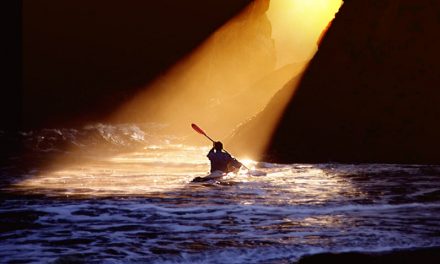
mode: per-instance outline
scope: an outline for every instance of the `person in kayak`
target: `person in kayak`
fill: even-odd
[[[226,173],[233,172],[237,172],[240,168],[243,165],[228,153],[224,151],[223,150],[223,144],[218,141],[213,143],[213,147],[209,152],[207,155],[210,161],[211,165],[211,173],[215,171],[221,171]]]

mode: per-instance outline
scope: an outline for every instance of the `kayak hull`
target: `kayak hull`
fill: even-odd
[[[192,180],[192,182],[207,182],[212,181],[219,180],[228,175],[228,174],[221,171],[215,171],[203,177],[197,177]]]

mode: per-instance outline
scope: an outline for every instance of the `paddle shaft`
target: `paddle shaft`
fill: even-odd
[[[208,138],[208,139],[214,143],[216,142],[206,134],[204,133],[203,135]],[[226,153],[226,150],[225,151]]]

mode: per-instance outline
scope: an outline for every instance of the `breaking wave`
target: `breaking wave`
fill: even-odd
[[[166,125],[153,123],[137,124],[110,124],[96,123],[98,124],[88,125],[81,128],[47,128],[36,130],[23,131],[18,133],[15,137],[24,144],[25,149],[40,152],[50,152],[63,151],[67,147],[73,149],[87,150],[97,146],[111,150],[115,150],[139,148],[139,146],[158,145],[162,145],[169,144],[171,139],[174,139],[169,135],[163,135],[162,133]]]

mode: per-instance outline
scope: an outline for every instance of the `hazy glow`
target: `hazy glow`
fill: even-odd
[[[275,45],[280,56],[278,56],[278,65],[282,65],[290,63],[293,61],[299,61],[309,59],[313,56],[316,51],[316,43],[322,31],[334,17],[335,14],[342,4],[342,0],[271,0],[270,8],[267,13],[272,25],[272,35],[275,40]]]
[[[109,121],[126,122],[154,122],[170,124],[169,133],[176,135],[188,135],[186,144],[210,144],[189,128],[191,123],[197,123],[214,138],[222,141],[233,132],[234,128],[254,116],[265,107],[275,93],[296,77],[301,74],[316,49],[316,44],[320,34],[333,17],[341,3],[340,0],[271,0],[269,9],[269,0],[258,0],[253,2],[240,14],[228,22],[203,43],[200,47],[146,87],[145,91],[116,111]],[[182,151],[174,152],[167,151],[158,153],[161,147],[153,144],[149,146],[139,146],[139,154],[102,158],[105,153],[97,145],[95,154],[98,159],[90,162],[55,161],[50,171],[43,172],[15,186],[17,188],[45,188],[62,189],[65,194],[72,192],[81,193],[81,188],[96,195],[102,194],[106,195],[121,192],[129,193],[161,191],[177,188],[186,182],[188,178],[209,170],[209,163],[205,156],[208,149],[197,149],[197,155],[182,155]],[[260,129],[253,138],[246,139],[254,143],[256,149],[239,151],[249,157],[256,158],[266,144],[277,123],[279,118],[294,92],[297,83],[292,81],[277,108],[267,116]],[[254,164],[251,160],[244,159],[245,164]],[[235,146],[224,146],[230,150]],[[150,176],[143,175],[146,170]]]
[[[89,156],[87,161],[67,166],[61,164],[51,170],[41,172],[29,178],[10,187],[13,191],[20,191],[27,194],[41,194],[49,196],[80,197],[112,197],[123,196],[174,197],[184,195],[196,199],[204,199],[196,189],[206,192],[218,191],[215,186],[208,187],[198,184],[191,184],[190,181],[197,176],[205,176],[210,167],[201,153],[206,153],[208,149],[204,147],[187,148],[183,146],[175,146],[174,151],[167,148],[158,149],[151,152],[134,152],[105,158]],[[269,204],[318,204],[336,198],[342,194],[356,196],[361,196],[360,190],[356,189],[346,177],[341,177],[342,172],[337,170],[333,171],[320,166],[296,164],[292,165],[283,165],[259,163],[249,159],[239,160],[250,168],[265,172],[265,176],[254,176],[242,170],[236,175],[231,177],[231,182],[252,183],[245,188],[239,187],[239,192],[246,192],[246,188],[252,186],[258,198],[253,195],[238,198],[237,203],[248,205],[264,201]],[[221,190],[227,193],[235,192],[234,189],[225,188]],[[207,204],[213,196],[207,196]]]
[[[113,120],[120,121],[130,120],[163,122],[171,125],[170,129],[171,133],[193,133],[188,125],[195,122],[208,131],[213,138],[223,141],[239,125],[255,115],[265,107],[274,94],[293,78],[301,74],[307,63],[316,50],[319,36],[333,18],[341,4],[341,0],[274,0],[270,1],[266,0],[259,0],[252,3],[239,15],[229,21],[196,50],[148,86],[146,90],[115,113]],[[265,122],[264,132],[259,133],[259,138],[248,139],[265,145],[285,106],[294,92],[296,85],[295,81],[289,86],[290,91],[287,97]],[[196,134],[191,143],[196,144],[202,142]],[[254,158],[256,153],[250,153]]]
[[[173,133],[191,133],[189,126],[192,122],[199,124],[205,129],[214,133],[213,137],[221,140],[230,134],[233,128],[259,111],[265,106],[275,92],[296,73],[301,70],[301,65],[295,65],[289,73],[274,77],[268,76],[276,70],[276,53],[274,43],[271,37],[271,29],[270,22],[264,14],[269,1],[261,0],[253,3],[239,15],[224,25],[208,39],[196,50],[148,86],[145,92],[140,94],[131,102],[121,108],[114,116],[114,120],[131,120],[135,119],[141,121],[149,120],[171,124]],[[258,82],[265,78],[274,79],[275,85],[261,87]]]
[[[196,176],[205,176],[210,167],[204,156],[199,153],[208,151],[207,147],[197,148],[188,148],[181,146],[168,146],[168,148],[159,148],[152,151],[133,152],[106,157],[90,155],[83,162],[56,165],[12,186],[12,190],[18,190],[26,193],[45,194],[57,196],[99,196],[152,195],[172,191],[183,187]]]
[[[342,0],[272,0],[270,7],[267,13],[272,25],[272,37],[274,37],[278,60],[277,64],[281,66],[296,61],[307,61],[312,58],[317,50],[317,45],[327,27],[342,4]],[[255,159],[260,159],[260,153],[263,153],[273,133],[286,106],[294,95],[299,78],[303,74],[297,74],[295,79],[295,75],[290,75],[290,81],[272,103],[270,111],[265,111],[263,116],[259,119],[254,120],[258,124],[246,129],[252,129],[252,131],[245,133],[246,137],[240,137],[240,142],[234,142],[233,150],[238,153],[248,155]],[[252,143],[240,145],[246,140]],[[252,134],[252,138],[248,137]]]
[[[245,157],[246,158],[240,158],[240,162],[250,169],[255,169],[255,167],[256,161],[253,160],[249,158]]]

